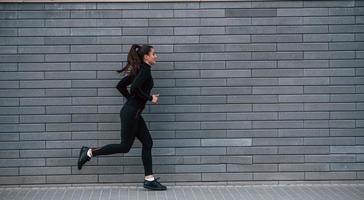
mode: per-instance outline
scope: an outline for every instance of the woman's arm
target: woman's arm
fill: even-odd
[[[133,82],[131,86],[130,90],[136,94],[136,95],[144,100],[147,100],[152,101],[152,96],[146,93],[141,87],[146,80],[151,76],[150,71],[147,71],[149,70],[145,68],[141,68]]]
[[[132,80],[133,80],[131,76],[126,76],[120,80],[116,87],[123,96],[127,98],[131,95],[130,94],[127,89],[127,86],[131,84]]]

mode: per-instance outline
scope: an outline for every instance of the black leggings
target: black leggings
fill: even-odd
[[[106,155],[118,153],[125,153],[129,152],[134,142],[136,136],[142,144],[142,159],[144,167],[145,176],[152,175],[152,159],[151,150],[153,143],[151,136],[145,122],[143,118],[140,114],[141,114],[141,110],[134,106],[129,104],[125,104],[122,108],[120,112],[121,126],[121,144],[109,144],[99,148],[92,149],[93,156]]]

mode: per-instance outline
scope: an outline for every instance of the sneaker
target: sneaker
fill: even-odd
[[[166,190],[167,188],[167,187],[158,182],[159,178],[159,177],[157,178],[152,181],[150,181],[144,180],[144,188],[152,190]]]
[[[78,164],[78,169],[81,170],[82,166],[88,161],[91,159],[87,154],[87,153],[89,149],[88,147],[84,146],[83,146],[80,151],[79,155]]]

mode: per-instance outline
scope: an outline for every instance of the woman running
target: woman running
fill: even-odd
[[[153,143],[151,136],[144,120],[141,114],[145,107],[147,101],[151,101],[153,104],[157,104],[159,99],[159,94],[150,95],[150,92],[154,85],[152,76],[151,75],[151,65],[155,64],[157,56],[154,47],[147,45],[141,45],[143,46],[133,44],[128,54],[126,66],[116,72],[120,73],[124,72],[126,76],[120,80],[116,87],[127,100],[126,102],[120,111],[121,129],[121,144],[109,144],[99,148],[91,148],[84,146],[80,150],[78,162],[78,169],[81,169],[83,165],[93,157],[96,156],[113,154],[118,153],[127,153],[131,148],[134,141],[135,137],[139,139],[142,144],[142,159],[145,173],[144,184],[144,188],[155,190],[166,190],[167,187],[158,182],[158,178],[154,178],[152,170],[152,158],[151,151]],[[127,89],[127,86],[131,84],[130,93]]]

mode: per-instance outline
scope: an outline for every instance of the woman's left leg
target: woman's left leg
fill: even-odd
[[[151,151],[153,144],[153,142],[151,136],[144,120],[142,116],[140,116],[139,119],[139,128],[137,132],[136,136],[141,142],[143,146],[142,147],[142,159],[145,173],[144,188],[154,190],[165,190],[168,188],[167,187],[161,184],[158,180],[160,178],[154,178],[152,174],[153,174],[152,167],[152,158]]]
[[[152,156],[151,152],[153,144],[153,141],[151,137],[150,133],[142,116],[140,116],[138,121],[139,127],[138,125],[138,130],[136,136],[138,139],[142,144],[142,159],[144,168],[145,176],[151,175],[153,174],[152,165]]]

